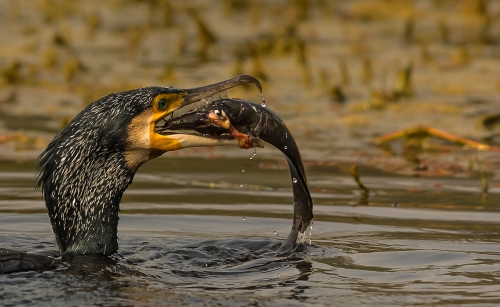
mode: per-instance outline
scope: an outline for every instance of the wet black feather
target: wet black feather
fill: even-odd
[[[124,156],[127,137],[127,128],[133,118],[148,108],[151,108],[154,97],[160,93],[176,92],[177,89],[162,87],[149,87],[108,95],[85,107],[50,143],[38,159],[38,170],[37,187],[42,189],[51,223],[62,255],[91,253],[110,254],[118,249],[117,234],[119,204],[125,189],[131,184],[134,174],[126,164]]]

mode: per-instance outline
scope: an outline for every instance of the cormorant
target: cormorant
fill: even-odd
[[[126,188],[130,185],[137,170],[144,162],[157,157],[168,151],[198,146],[212,146],[234,144],[246,149],[256,146],[262,146],[261,139],[277,148],[285,155],[289,165],[294,197],[294,215],[291,232],[280,248],[279,253],[291,252],[300,232],[304,233],[313,223],[313,203],[308,189],[305,171],[297,144],[286,126],[276,113],[262,105],[246,100],[225,98],[184,113],[174,119],[173,112],[192,103],[243,83],[253,83],[262,91],[259,81],[247,74],[212,85],[185,90],[169,87],[149,87],[108,95],[89,105],[58,134],[39,157],[37,186],[41,187],[52,226],[60,253],[64,257],[83,255],[92,255],[93,259],[110,260],[105,256],[116,252],[118,248],[117,232],[119,203]],[[45,270],[55,267],[52,258],[4,249],[0,249],[0,274],[21,270]],[[200,134],[175,133],[178,129],[195,131]]]
[[[262,89],[259,81],[253,77],[244,75],[219,83],[198,88],[184,90],[171,87],[147,87],[108,95],[89,105],[78,115],[58,134],[39,157],[37,186],[42,189],[50,219],[61,255],[88,254],[112,254],[118,250],[117,233],[119,203],[125,190],[132,182],[135,173],[142,164],[167,152],[192,147],[234,144],[234,141],[190,134],[177,134],[165,135],[157,133],[155,128],[157,124],[178,109],[215,94],[246,82],[252,82]]]
[[[192,147],[238,144],[235,140],[191,134],[160,134],[156,132],[156,125],[177,110],[195,102],[244,83],[254,83],[262,93],[262,88],[258,80],[248,75],[242,75],[225,81],[203,87],[188,89],[180,89],[172,87],[146,87],[105,96],[87,106],[53,139],[38,159],[38,173],[37,186],[42,190],[54,234],[61,256],[66,256],[86,254],[101,254],[108,255],[117,251],[118,247],[117,233],[119,204],[125,190],[132,182],[135,173],[142,164],[167,152]],[[39,266],[26,264],[29,254],[8,250],[0,249],[0,274],[27,269],[41,269],[46,268],[40,261]]]

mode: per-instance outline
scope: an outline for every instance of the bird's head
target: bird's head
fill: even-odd
[[[117,140],[123,144],[123,152],[126,163],[134,173],[142,163],[155,158],[168,151],[172,151],[190,147],[215,146],[231,144],[235,144],[235,141],[220,137],[204,136],[197,134],[168,132],[170,133],[159,132],[157,125],[178,110],[193,103],[244,83],[253,83],[262,92],[261,85],[257,79],[248,75],[242,75],[225,81],[201,87],[186,89],[181,89],[170,87],[150,87],[114,94],[104,97],[109,108],[116,108],[116,111],[110,110],[106,113],[110,115],[116,115],[115,119],[107,117],[106,121],[112,126],[106,127],[101,131],[109,131],[108,137],[110,141]],[[93,117],[91,111],[88,115]]]

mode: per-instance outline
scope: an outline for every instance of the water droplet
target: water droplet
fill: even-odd
[[[288,137],[288,133],[286,131],[285,137],[287,138]]]
[[[242,217],[242,220],[245,221],[245,217]]]
[[[219,110],[215,110],[214,112],[215,114],[219,114],[221,112]]]
[[[254,146],[254,151],[252,155],[251,157],[250,155],[250,159],[254,159],[252,158],[256,156],[256,149]]]
[[[239,187],[240,186],[241,189],[243,187],[243,183],[240,183]]]
[[[282,276],[278,275],[278,279],[279,278]]]
[[[246,172],[244,171],[246,170],[242,169],[242,173]]]
[[[297,183],[297,179],[295,178],[293,178],[292,181],[293,183]]]
[[[208,100],[204,98],[203,100],[202,98],[202,102],[204,102],[207,106],[209,104],[209,100]]]
[[[265,105],[267,104],[263,103],[260,105],[265,108],[267,106]]]
[[[284,146],[285,151],[287,149],[289,148],[286,146]]]
[[[276,233],[278,232],[274,231],[274,235],[278,234]]]

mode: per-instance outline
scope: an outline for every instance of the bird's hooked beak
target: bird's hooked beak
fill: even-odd
[[[251,83],[255,85],[259,90],[262,94],[262,87],[259,81],[254,77],[250,75],[241,75],[224,81],[209,85],[190,89],[183,90],[188,94],[184,98],[182,103],[178,106],[177,110],[181,108],[203,99],[211,97],[216,94],[237,86],[246,83]]]
[[[237,140],[227,136],[216,137],[190,133],[169,131],[169,132],[162,131],[162,126],[158,124],[164,121],[176,111],[182,108],[232,88],[245,83],[250,83],[256,86],[262,94],[262,87],[259,81],[255,77],[248,75],[241,75],[236,77],[217,83],[200,87],[180,90],[180,95],[173,99],[175,102],[169,104],[167,108],[162,112],[158,112],[153,116],[153,120],[151,128],[151,145],[150,147],[153,151],[151,157],[157,156],[163,152],[168,151],[177,150],[190,147],[200,147],[230,145],[237,144]]]

